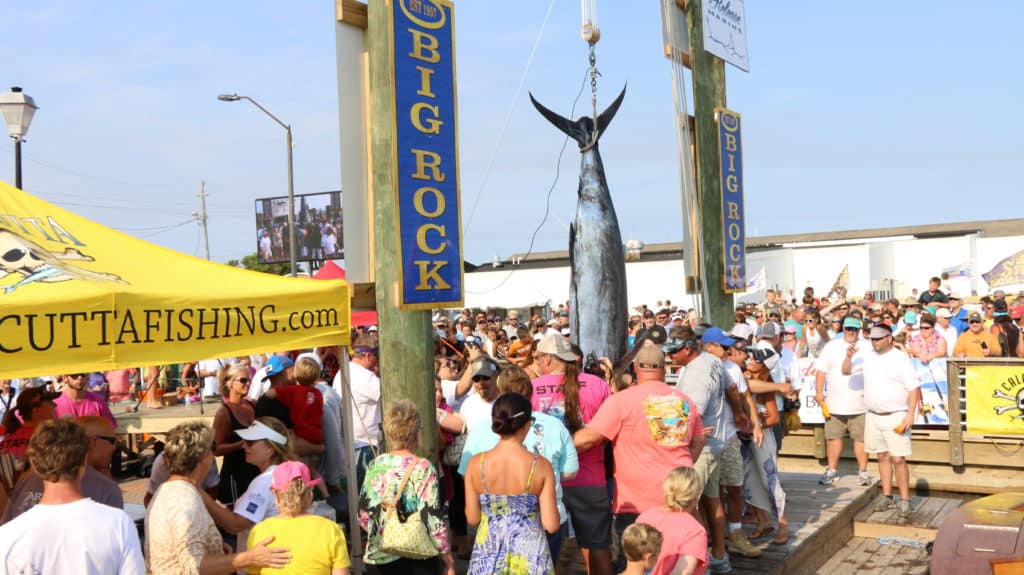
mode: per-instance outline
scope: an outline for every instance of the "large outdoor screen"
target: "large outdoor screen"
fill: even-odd
[[[318,261],[328,259],[340,259],[344,258],[342,191],[334,191],[310,194],[295,195],[296,261]],[[255,202],[257,252],[261,263],[283,263],[289,261],[288,201],[286,197],[259,198]]]

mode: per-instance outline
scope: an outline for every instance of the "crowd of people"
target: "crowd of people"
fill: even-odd
[[[621,573],[729,573],[732,556],[756,557],[789,544],[790,532],[778,455],[787,432],[800,428],[797,358],[811,358],[817,375],[813,393],[826,418],[827,464],[819,483],[832,486],[842,481],[837,464],[846,437],[852,441],[859,472],[847,481],[872,485],[867,455],[876,455],[881,496],[874,509],[911,514],[909,477],[910,431],[922,397],[911,357],[926,363],[940,357],[1024,356],[1024,293],[1010,303],[1000,291],[981,299],[981,309],[970,311],[936,279],[915,299],[875,301],[873,297],[820,301],[809,287],[800,303],[784,302],[770,289],[762,303],[737,305],[731,326],[713,326],[668,302],[638,308],[630,321],[631,362],[617,366],[605,357],[591,364],[572,343],[566,307],[521,322],[518,311],[439,313],[434,316],[435,402],[433,414],[408,401],[382,401],[376,326],[354,329],[347,369],[342,369],[340,347],[16,381],[0,380],[0,406],[5,412],[0,449],[0,560],[26,572],[137,573],[233,573],[237,571],[347,574],[351,562],[343,529],[317,512],[316,502],[358,490],[357,514],[366,544],[361,556],[374,573],[455,573],[456,559],[468,559],[470,573],[554,573],[565,540],[574,538],[590,575]],[[178,399],[218,396],[220,404],[211,423],[185,422],[167,433],[147,484],[141,541],[111,474],[119,448],[112,411],[160,396]],[[425,419],[434,417],[440,437],[436,463],[420,455]],[[342,439],[345,419],[350,419],[354,451],[348,452]],[[645,336],[657,324],[668,334],[658,345]],[[356,468],[356,485],[348,485],[345,470],[350,457]],[[350,412],[341,400],[351,392]]]

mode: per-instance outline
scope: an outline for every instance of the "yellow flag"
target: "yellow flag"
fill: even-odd
[[[350,318],[348,285],[343,281],[280,277],[216,264],[157,246],[105,227],[0,182],[0,379],[106,370],[348,343]]]
[[[1024,435],[1024,366],[968,366],[966,370],[967,392],[966,390],[967,426],[968,432],[981,434]]]

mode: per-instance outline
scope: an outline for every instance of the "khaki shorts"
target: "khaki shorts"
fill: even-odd
[[[906,416],[906,410],[885,415],[878,415],[870,412],[866,415],[864,436],[865,440],[865,450],[869,453],[875,453],[888,452],[890,456],[905,457],[912,455],[910,427],[902,434],[895,433],[894,428],[902,423]]]
[[[744,465],[740,447],[740,440],[735,435],[727,440],[725,447],[720,455],[719,470],[720,480],[720,484],[724,486],[731,487],[743,486],[744,482]]]
[[[829,440],[843,439],[847,434],[856,442],[863,443],[865,434],[865,414],[851,415],[842,415],[832,414],[830,418],[824,424],[825,438]]]
[[[694,464],[693,468],[696,472],[703,486],[702,496],[716,499],[720,498],[720,454],[714,454],[707,450],[703,450],[698,459]]]

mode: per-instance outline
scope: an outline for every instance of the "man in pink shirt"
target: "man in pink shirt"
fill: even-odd
[[[664,383],[664,354],[657,346],[646,346],[638,353],[634,360],[637,384],[610,397],[586,426],[574,434],[574,443],[582,461],[586,451],[599,448],[604,441],[612,441],[615,462],[615,498],[613,504],[613,528],[620,539],[625,528],[632,524],[640,513],[663,504],[662,484],[670,471],[681,466],[692,467],[704,445],[704,431],[698,408],[687,395]],[[625,557],[616,557],[616,566],[622,566]]]
[[[117,423],[102,395],[87,390],[88,375],[83,373],[64,375],[64,388],[62,394],[54,401],[56,417],[61,418],[65,417],[78,418],[84,416],[100,416],[106,418],[116,429]]]
[[[109,386],[108,390],[109,394],[110,402],[116,403],[133,399],[133,388],[132,380],[133,376],[137,378],[137,369],[119,369],[105,372],[105,376]]]

